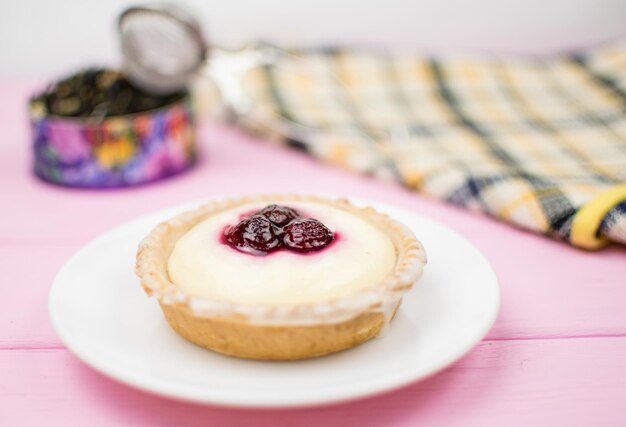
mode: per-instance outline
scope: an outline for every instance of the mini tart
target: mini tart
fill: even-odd
[[[358,208],[344,199],[336,200],[313,196],[281,195],[264,195],[217,201],[179,215],[157,226],[140,244],[136,259],[136,272],[145,291],[158,300],[166,319],[173,329],[186,339],[198,345],[226,355],[263,360],[286,360],[307,358],[324,355],[353,347],[378,335],[394,316],[403,296],[421,276],[426,259],[423,247],[408,228],[371,208]],[[168,266],[169,261],[179,242],[197,226],[228,211],[243,210],[247,205],[258,206],[271,204],[294,205],[313,204],[343,211],[373,226],[389,238],[395,258],[389,270],[382,279],[349,293],[306,301],[280,301],[276,303],[231,300],[203,295],[184,289],[173,281]],[[240,254],[244,258],[252,255]],[[326,256],[333,256],[330,251]]]

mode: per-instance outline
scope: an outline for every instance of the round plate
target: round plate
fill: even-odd
[[[460,358],[485,336],[495,320],[499,306],[499,289],[496,277],[488,262],[474,246],[445,226],[397,207],[371,202],[355,201],[372,206],[409,226],[423,243],[429,259],[423,278],[405,297],[390,328],[384,336],[349,350],[320,358],[291,362],[267,362],[246,360],[223,356],[198,347],[184,340],[168,326],[156,301],[147,297],[134,274],[135,253],[138,243],[159,222],[196,205],[188,205],[147,216],[107,232],[78,251],[58,273],[49,295],[49,311],[55,329],[67,347],[86,363],[102,373],[129,385],[154,393],[183,400],[233,406],[260,407],[280,407],[314,405],[349,400],[372,395],[400,387],[438,372]]]

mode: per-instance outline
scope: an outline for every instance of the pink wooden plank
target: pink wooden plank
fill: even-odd
[[[277,411],[237,410],[191,405],[167,400],[128,388],[97,374],[65,351],[0,351],[0,369],[2,373],[0,391],[0,411],[4,425],[30,425],[65,426],[72,425],[109,426],[139,425],[162,426],[182,425],[189,426],[238,426],[242,425],[267,426],[392,426],[397,427],[421,425],[452,426],[592,426],[626,426],[626,413],[623,409],[626,390],[626,338],[595,338],[587,339],[536,340],[482,343],[468,356],[448,370],[423,382],[383,396],[347,404],[313,409]]]
[[[525,269],[512,258],[500,252],[496,246],[484,245],[489,241],[480,241],[482,247],[492,261],[502,280],[502,305],[500,314],[493,329],[489,335],[489,339],[602,335],[626,335],[626,321],[622,305],[626,298],[626,287],[620,278],[623,274],[623,256],[620,251],[612,250],[601,255],[589,254],[563,247],[550,248],[551,250],[535,252],[532,247],[543,246],[560,246],[556,243],[529,240],[517,242],[511,238],[510,243],[513,253],[527,253],[526,261],[538,267]],[[0,291],[9,293],[9,302],[0,311],[0,347],[23,346],[57,346],[61,344],[50,324],[47,313],[47,294],[56,272],[69,256],[78,248],[79,244],[27,243],[0,245],[0,257],[4,278],[0,283]],[[570,266],[565,272],[562,267],[547,268],[552,265]]]
[[[48,292],[53,278],[60,266],[75,250],[75,245],[58,245],[48,244],[39,246],[30,244],[16,244],[12,246],[0,245],[0,258],[4,272],[3,279],[0,283],[0,292],[4,293],[9,292],[9,300],[5,302],[0,310],[0,349],[8,347],[20,347],[59,346],[60,342],[53,330],[48,315]]]

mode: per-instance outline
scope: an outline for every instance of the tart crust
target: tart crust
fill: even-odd
[[[177,216],[157,226],[140,244],[136,260],[136,272],[147,294],[157,298],[168,322],[175,331],[191,342],[220,353],[239,357],[268,360],[289,360],[319,356],[353,347],[376,336],[394,316],[403,296],[421,276],[426,259],[423,247],[408,228],[371,208],[359,208],[344,199],[336,200],[314,196],[284,195],[262,195],[213,202]],[[358,215],[387,233],[396,249],[396,264],[392,273],[380,283],[351,295],[326,301],[275,306],[244,304],[214,300],[187,294],[171,282],[167,270],[168,259],[177,241],[199,222],[219,212],[254,202],[280,203],[299,202],[325,203]]]

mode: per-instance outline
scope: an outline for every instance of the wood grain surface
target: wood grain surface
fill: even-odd
[[[160,184],[125,190],[89,191],[64,189],[37,181],[30,173],[30,136],[26,115],[26,101],[36,82],[6,78],[0,81],[0,193],[2,200],[0,228],[0,265],[2,269],[0,315],[0,425],[86,425],[95,426],[150,425],[160,426],[239,425],[272,426],[411,426],[415,425],[458,426],[546,425],[553,426],[626,426],[626,249],[614,246],[597,253],[588,253],[412,193],[393,184],[372,180],[319,164],[301,154],[265,144],[232,128],[204,123],[199,134],[203,157],[195,170]],[[180,203],[223,195],[273,191],[278,192],[325,192],[374,199],[401,207],[438,220],[459,232],[485,253],[495,269],[502,286],[501,312],[489,336],[466,357],[439,375],[395,392],[357,402],[312,409],[273,411],[236,410],[192,405],[168,400],[128,388],[94,372],[65,349],[48,322],[47,295],[55,273],[72,253],[103,231],[146,213]]]

